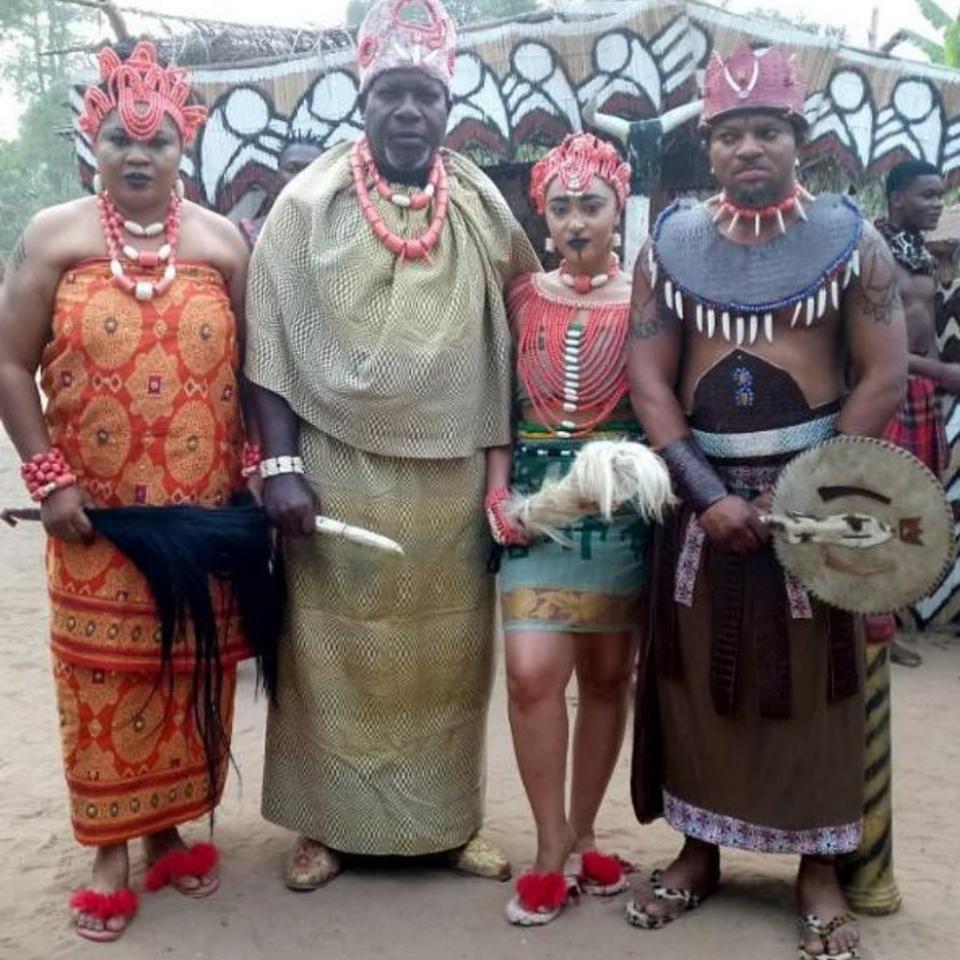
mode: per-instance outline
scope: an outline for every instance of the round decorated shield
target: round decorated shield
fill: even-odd
[[[775,549],[783,566],[810,592],[830,605],[855,613],[886,613],[909,606],[931,593],[950,569],[955,555],[953,513],[941,484],[931,471],[913,455],[885,441],[862,437],[838,436],[800,454],[785,467],[776,486],[768,524],[774,532]]]

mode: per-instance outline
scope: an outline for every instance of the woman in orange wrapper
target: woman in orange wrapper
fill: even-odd
[[[241,236],[227,220],[185,200],[178,174],[182,153],[205,118],[205,107],[187,105],[190,89],[183,72],[158,63],[153,44],[139,41],[126,57],[107,47],[100,54],[100,83],[87,92],[80,128],[90,136],[98,167],[94,195],[41,211],[26,227],[14,252],[0,296],[0,415],[23,461],[22,474],[49,536],[47,554],[53,668],[74,834],[80,844],[96,847],[91,883],[70,898],[78,934],[93,941],[116,940],[138,907],[129,884],[128,840],[142,838],[149,890],[169,884],[187,897],[204,897],[218,888],[217,851],[209,842],[186,847],[177,826],[212,811],[221,795],[227,767],[237,662],[249,654],[226,589],[211,588],[220,648],[203,664],[185,636],[162,656],[158,610],[142,574],[109,541],[95,534],[85,508],[185,504],[220,507],[243,488],[243,438],[238,389],[247,252]],[[39,367],[45,410],[34,378]]]

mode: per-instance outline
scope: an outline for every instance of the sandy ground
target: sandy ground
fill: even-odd
[[[140,915],[118,945],[90,945],[73,934],[64,905],[71,889],[85,882],[90,854],[73,843],[69,825],[48,659],[40,530],[31,525],[0,530],[0,567],[4,580],[0,619],[0,960],[79,960],[104,955],[129,960],[284,960],[300,956],[339,960],[385,957],[401,960],[611,957],[654,953],[661,960],[737,956],[746,960],[788,960],[796,955],[791,906],[792,859],[727,853],[725,887],[713,901],[680,923],[656,933],[633,930],[622,919],[624,896],[607,901],[588,898],[547,928],[529,932],[509,927],[501,913],[510,888],[493,882],[455,876],[431,864],[363,863],[315,894],[288,894],[280,884],[279,867],[290,837],[258,816],[265,704],[254,697],[252,669],[244,668],[239,691],[234,746],[243,781],[233,774],[218,820],[216,838],[224,854],[222,889],[211,900],[191,902],[170,891],[145,896]],[[896,809],[896,866],[905,904],[898,916],[863,920],[864,938],[873,956],[887,960],[954,960],[960,953],[960,643],[927,636],[917,642],[927,661],[920,669],[895,671]],[[533,855],[531,825],[511,750],[501,672],[489,716],[487,833],[521,866]],[[623,755],[599,820],[601,845],[638,861],[645,870],[667,860],[677,840],[663,824],[641,829],[634,820],[628,798],[628,760]],[[24,503],[13,454],[4,438],[0,440],[0,504]],[[205,837],[204,823],[187,827],[190,839]],[[141,882],[142,864],[137,850],[134,883]]]

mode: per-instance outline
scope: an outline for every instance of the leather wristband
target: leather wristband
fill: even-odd
[[[692,437],[688,436],[671,443],[660,451],[660,455],[668,467],[675,491],[679,497],[690,505],[698,515],[730,493]]]

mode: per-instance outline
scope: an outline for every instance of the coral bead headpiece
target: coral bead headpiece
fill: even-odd
[[[794,56],[775,46],[755,51],[744,41],[726,60],[714,50],[705,73],[701,123],[706,125],[725,114],[748,110],[772,110],[806,123],[804,111],[805,101],[804,83],[796,66]]]
[[[410,67],[419,69],[440,82],[449,90],[454,73],[456,50],[456,35],[453,21],[439,0],[380,0],[368,12],[359,29],[357,40],[357,59],[360,75],[360,91],[365,91],[377,76],[389,70]]]
[[[594,175],[607,183],[615,193],[620,209],[624,206],[629,193],[631,169],[628,163],[622,161],[616,149],[610,144],[588,133],[569,134],[560,145],[549,152],[534,165],[531,176],[530,197],[538,214],[543,215],[545,211],[547,190],[554,178],[558,178],[564,189],[569,192],[580,192],[586,189]]]
[[[191,91],[185,70],[159,65],[155,46],[150,41],[139,41],[126,60],[122,60],[111,47],[103,47],[98,56],[101,84],[106,90],[92,84],[85,93],[84,110],[78,122],[80,129],[95,138],[104,119],[113,109],[117,111],[123,127],[132,138],[147,141],[156,134],[163,122],[164,115],[169,115],[179,130],[184,146],[188,146],[207,117],[207,108],[201,105],[186,105]]]

